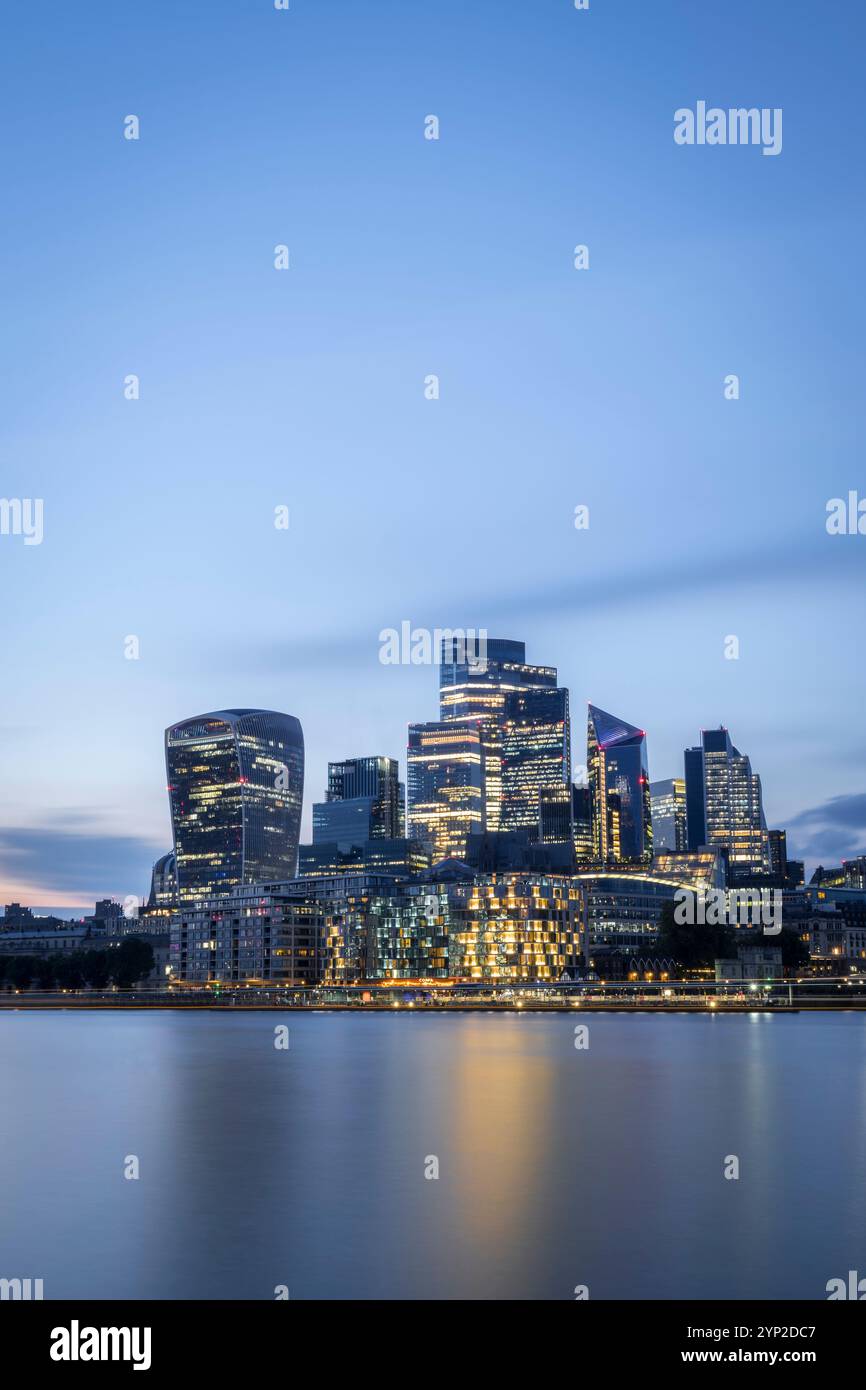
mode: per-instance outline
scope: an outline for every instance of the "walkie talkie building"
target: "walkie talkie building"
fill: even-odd
[[[302,728],[297,718],[277,712],[253,709],[229,709],[206,714],[178,722],[165,731],[167,780],[175,850],[178,893],[181,902],[225,892],[242,885],[288,879],[295,875],[303,794],[304,748]]]

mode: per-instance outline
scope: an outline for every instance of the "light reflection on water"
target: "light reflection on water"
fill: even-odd
[[[574,1049],[575,1015],[163,1013],[0,1013],[0,1277],[43,1277],[46,1297],[272,1298],[276,1285],[287,1284],[292,1298],[571,1298],[576,1284],[588,1284],[591,1298],[824,1298],[827,1279],[866,1267],[866,1018],[859,1014],[713,1016],[579,1015],[591,1034],[588,1051]],[[274,1027],[290,1026],[290,1050],[274,1049]],[[124,1159],[139,1156],[140,1180],[123,1179]],[[728,1154],[740,1159],[739,1181],[722,1176]],[[439,1180],[424,1179],[425,1159],[439,1158]]]

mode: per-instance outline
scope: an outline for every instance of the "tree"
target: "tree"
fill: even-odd
[[[781,947],[782,953],[782,963],[785,970],[796,973],[799,968],[809,962],[810,956],[808,947],[797,932],[791,928],[783,928],[776,940]]]
[[[29,988],[33,979],[37,963],[35,957],[24,955],[17,955],[11,958],[11,963],[8,969],[9,980],[15,989],[25,990]]]
[[[124,938],[120,946],[113,950],[111,956],[111,975],[118,988],[129,989],[144,976],[153,970],[155,962],[152,946],[138,937],[131,936]]]
[[[670,957],[683,969],[711,968],[716,959],[734,956],[736,952],[733,929],[725,925],[693,925],[677,923],[675,919],[675,905],[672,899],[663,904],[660,921],[660,929],[657,949],[660,956]]]
[[[104,989],[108,984],[111,977],[111,962],[107,951],[95,949],[83,952],[81,966],[82,972],[89,986],[95,989]]]
[[[35,964],[35,976],[37,987],[41,990],[50,991],[55,985],[55,957],[39,957]]]

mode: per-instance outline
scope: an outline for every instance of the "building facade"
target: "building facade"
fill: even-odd
[[[261,881],[292,878],[295,874],[303,794],[304,743],[298,719],[278,712],[249,709],[231,709],[194,717],[170,726],[165,735],[166,766],[179,900],[184,903]]]
[[[685,778],[673,778],[650,783],[650,795],[654,853],[664,849],[683,852],[688,848],[686,818]]]
[[[484,758],[484,824],[481,828],[493,833],[538,826],[540,794],[545,788],[571,784],[571,740],[568,690],[558,687],[556,668],[527,664],[524,642],[487,638],[484,663],[468,661],[459,642],[443,640],[440,671],[440,720],[445,721],[480,720]]]
[[[653,839],[646,739],[644,731],[590,704],[588,710],[587,765],[592,796],[595,859],[601,864],[622,863],[649,863],[652,857]]]
[[[289,883],[238,887],[233,892],[182,904],[171,925],[170,976],[173,983],[192,985],[270,985],[276,987],[312,987],[318,982],[322,969],[322,944],[327,931],[327,914],[324,904]]]
[[[388,757],[375,756],[328,763],[328,784],[325,801],[313,804],[313,844],[335,843],[342,852],[373,839],[397,840],[405,836],[404,795],[397,761]]]
[[[152,868],[151,885],[147,905],[152,908],[161,907],[172,908],[177,905],[178,898],[175,855],[173,849],[158,859]]]
[[[431,868],[431,856],[419,840],[400,839],[373,839],[343,852],[335,843],[300,845],[298,874],[301,878],[343,873],[356,873],[361,872],[384,873],[398,877],[410,877]]]
[[[727,850],[732,873],[737,874],[766,874],[770,869],[768,831],[763,809],[760,777],[752,771],[750,760],[733,745],[728,730],[721,728],[702,731],[701,748],[687,750],[685,761],[689,849],[700,848],[693,840],[702,834],[701,844]]]
[[[565,876],[524,873],[479,875],[453,865],[448,872],[402,881],[377,873],[348,873],[238,889],[232,893],[180,906],[171,933],[171,980],[180,985],[249,985],[281,987],[352,986],[367,983],[457,981],[501,984],[558,980],[578,968],[583,952],[582,900],[579,888]]]
[[[409,725],[407,763],[408,819],[408,837],[421,841],[430,851],[434,861],[463,854],[468,835],[483,829],[485,821],[485,749],[483,724],[477,718]]]

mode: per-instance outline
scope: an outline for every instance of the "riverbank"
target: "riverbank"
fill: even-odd
[[[610,1000],[597,999],[554,1003],[532,1002],[446,1002],[434,1004],[357,1004],[337,1002],[294,1004],[283,1002],[199,1002],[159,999],[124,1002],[67,998],[54,1000],[0,1000],[0,1011],[162,1011],[223,1013],[262,1012],[326,1014],[441,1013],[476,1014],[531,1013],[535,1014],[576,1013],[707,1014],[752,1014],[758,1012],[773,1014],[808,1012],[866,1011],[866,999],[802,999],[793,1003],[761,1001],[692,1001]]]
[[[166,990],[30,991],[0,993],[0,1010],[55,1010],[162,1011],[338,1013],[523,1013],[628,1012],[653,1013],[794,1013],[804,1011],[866,1011],[866,994],[862,983],[836,979],[732,986],[707,981],[666,984],[615,983],[590,987],[532,986],[494,990],[463,985],[437,988],[415,983],[387,986],[321,988],[316,990],[247,988],[230,991],[187,988]]]

